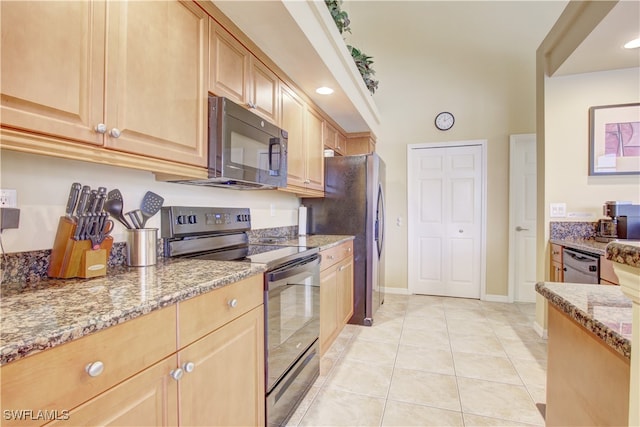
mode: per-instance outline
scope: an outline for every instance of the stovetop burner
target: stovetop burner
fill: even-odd
[[[283,264],[318,253],[318,248],[303,246],[293,246],[258,244],[249,244],[246,231],[250,228],[250,213],[248,208],[167,207],[163,207],[161,213],[161,234],[164,239],[164,254],[168,257],[181,257],[195,259],[226,261],[240,261],[265,264],[269,270]]]

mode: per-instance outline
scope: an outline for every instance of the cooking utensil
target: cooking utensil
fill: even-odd
[[[106,201],[104,205],[104,210],[110,214],[113,218],[117,220],[124,225],[127,229],[131,229],[132,227],[126,219],[123,214],[123,199],[120,190],[114,189],[108,193]]]
[[[82,187],[80,183],[72,183],[66,207],[66,217],[74,219],[77,223],[77,218],[73,217],[73,215],[80,193]]]
[[[139,228],[145,228],[146,221],[153,216],[161,210],[164,200],[162,197],[148,190],[143,198],[139,212],[141,213],[142,217]]]
[[[132,225],[133,223],[133,228],[140,229],[142,228],[141,223],[141,218],[139,214],[140,211],[141,210],[137,209],[132,211],[126,213],[126,215],[130,218]]]
[[[107,212],[103,212],[98,215],[93,228],[89,234],[88,238],[92,243],[92,248],[95,250],[100,249],[100,245],[104,240],[107,235],[112,231],[114,224],[112,220],[108,216]]]

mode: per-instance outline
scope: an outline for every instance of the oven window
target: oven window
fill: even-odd
[[[319,305],[320,301],[319,288],[319,275],[315,273],[304,273],[274,282],[269,283],[266,320],[268,349],[268,388],[272,387],[309,347],[319,338]]]

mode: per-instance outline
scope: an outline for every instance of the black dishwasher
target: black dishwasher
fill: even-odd
[[[599,284],[599,257],[574,250],[565,248],[563,250],[564,278],[564,282],[572,283],[593,284]]]

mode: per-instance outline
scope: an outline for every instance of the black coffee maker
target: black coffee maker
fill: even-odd
[[[624,201],[607,201],[603,206],[603,214],[609,218],[600,220],[598,232],[596,238],[597,240],[606,241],[617,239],[640,240],[640,205],[635,205],[630,202]]]

